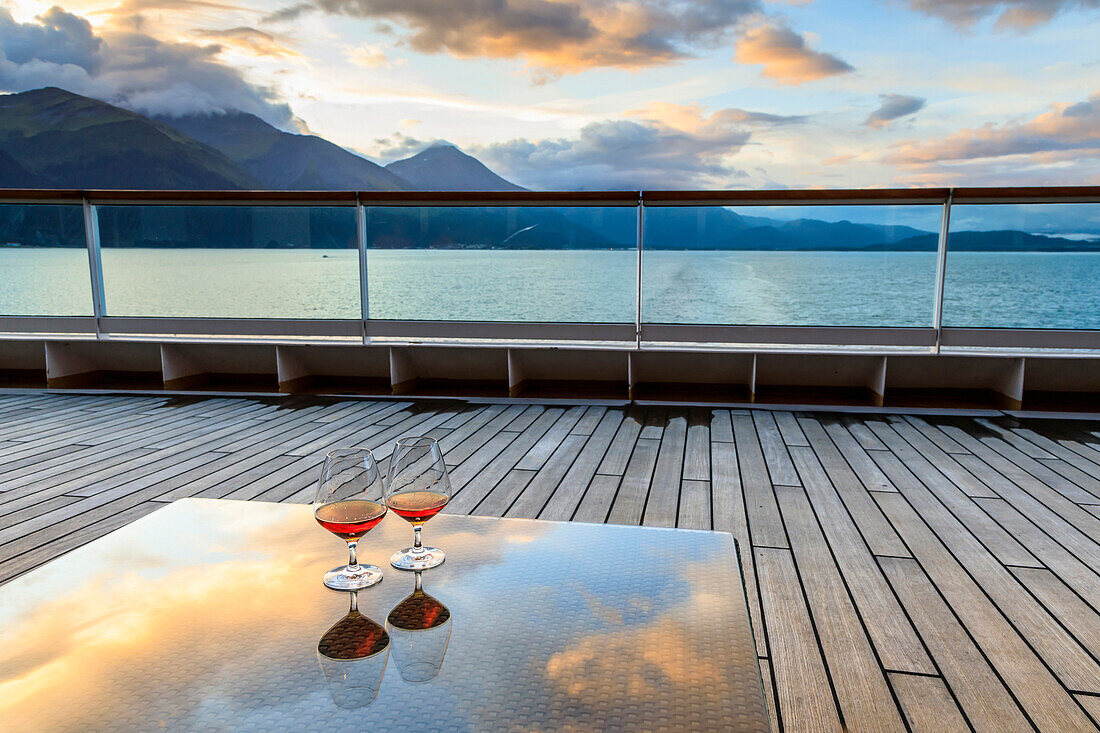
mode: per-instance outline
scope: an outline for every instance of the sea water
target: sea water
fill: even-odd
[[[930,326],[937,273],[934,252],[772,252],[732,251],[649,251],[644,254],[642,270],[643,321],[659,323],[864,326]],[[580,250],[369,250],[367,263],[369,315],[377,319],[594,322],[634,322],[637,252]],[[256,318],[358,318],[360,313],[357,252],[351,250],[161,249],[104,249],[102,255],[107,314],[125,316]],[[945,280],[944,325],[983,327],[1100,329],[1100,253],[975,253],[950,253]],[[92,313],[87,253],[82,249],[0,248],[0,315],[76,315]]]

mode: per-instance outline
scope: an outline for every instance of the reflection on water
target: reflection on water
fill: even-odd
[[[357,601],[358,592],[352,591],[350,595],[350,607],[348,613],[329,629],[318,642],[317,651],[318,660],[334,703],[340,708],[351,709],[366,707],[374,702],[380,688],[389,653],[390,636],[382,626],[358,612]]]
[[[423,683],[435,678],[439,674],[451,635],[452,621],[450,610],[438,600],[424,592],[422,585],[422,572],[418,570],[415,574],[415,585],[413,593],[396,605],[388,614],[387,627],[393,640],[393,657],[402,678],[408,682]]]

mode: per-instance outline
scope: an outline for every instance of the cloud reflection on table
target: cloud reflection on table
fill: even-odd
[[[302,506],[191,500],[177,503],[43,569],[3,586],[0,603],[0,720],[14,721],[16,730],[289,730],[351,725],[373,730],[405,730],[412,710],[423,729],[474,730],[489,727],[592,730],[604,727],[707,727],[731,714],[731,686],[739,667],[756,661],[714,652],[733,635],[743,597],[731,574],[731,542],[717,535],[438,516],[434,535],[448,548],[449,562],[416,578],[387,567],[383,583],[358,593],[352,612],[347,595],[324,589],[319,579],[339,547]],[[407,524],[386,520],[364,541],[360,559],[380,565],[407,539]],[[337,645],[323,640],[338,627],[348,628],[358,660],[341,660]],[[362,664],[363,671],[334,673],[328,662]],[[381,649],[383,618],[391,641]]]

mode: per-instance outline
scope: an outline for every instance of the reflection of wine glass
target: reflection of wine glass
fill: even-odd
[[[414,525],[414,546],[399,551],[391,556],[391,564],[398,569],[415,571],[435,567],[443,563],[447,556],[441,549],[421,545],[421,526],[446,506],[452,493],[447,468],[437,441],[429,436],[398,439],[390,462],[386,492],[386,503],[392,511]]]
[[[335,590],[356,590],[372,586],[382,580],[382,571],[374,565],[358,565],[356,555],[358,540],[382,520],[387,511],[381,475],[371,450],[363,449],[336,449],[326,455],[313,506],[316,519],[323,527],[347,542],[349,550],[349,564],[326,572],[323,584]]]
[[[388,614],[387,625],[393,644],[393,656],[401,677],[408,682],[427,682],[438,675],[448,646],[452,626],[450,610],[436,599],[423,591],[422,586],[421,572],[417,571],[414,592],[399,603]]]
[[[330,628],[318,641],[318,660],[334,703],[340,708],[349,709],[365,707],[374,701],[378,693],[389,654],[390,638],[386,630],[376,622],[361,615],[357,609],[357,592],[351,591],[350,596],[350,608],[347,615]]]

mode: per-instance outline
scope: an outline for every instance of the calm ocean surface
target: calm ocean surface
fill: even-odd
[[[649,322],[779,325],[825,325],[930,326],[935,275],[934,253],[683,251],[646,251],[643,268],[643,319]],[[370,316],[383,319],[633,322],[635,296],[633,251],[371,250],[368,255]],[[356,252],[352,250],[200,250],[104,249],[103,262],[107,309],[109,315],[304,318],[357,318],[359,314]],[[1100,254],[1032,253],[952,253],[948,259],[944,324],[957,326],[1100,329]],[[91,313],[87,256],[83,249],[0,249],[0,315],[75,315]]]

